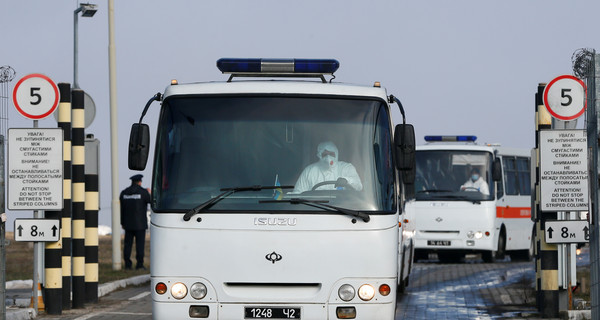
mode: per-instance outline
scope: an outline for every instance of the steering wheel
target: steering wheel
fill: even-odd
[[[344,188],[345,189],[351,188],[350,184],[346,181],[345,182],[337,180],[338,181],[334,181],[333,180],[329,181],[325,181],[318,183],[312,187],[311,191],[313,191],[322,186],[327,185],[331,185],[331,184],[340,186]]]
[[[474,187],[463,187],[465,188],[460,191],[475,191],[479,192],[479,189]]]

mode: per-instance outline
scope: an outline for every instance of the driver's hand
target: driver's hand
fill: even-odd
[[[336,188],[340,187],[344,187],[348,186],[348,181],[344,178],[340,178],[342,177],[338,178],[336,182],[334,187]]]

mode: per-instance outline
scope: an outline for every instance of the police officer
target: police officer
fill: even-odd
[[[147,227],[147,206],[150,202],[150,195],[148,191],[140,186],[141,184],[143,175],[137,174],[130,177],[132,182],[130,186],[123,190],[120,195],[121,221],[121,225],[125,231],[124,248],[125,269],[132,269],[132,262],[130,258],[134,237],[136,240],[136,269],[145,269],[143,262],[144,257],[145,235]]]

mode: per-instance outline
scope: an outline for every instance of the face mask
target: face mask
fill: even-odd
[[[336,162],[336,158],[330,155],[327,155],[321,158],[322,165],[323,163],[324,168],[329,169],[330,169],[335,166]]]
[[[477,181],[479,179],[479,175],[475,174],[473,174],[471,178],[473,182]]]

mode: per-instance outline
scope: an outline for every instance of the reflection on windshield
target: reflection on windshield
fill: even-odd
[[[365,211],[388,212],[395,211],[394,181],[395,177],[392,161],[389,116],[386,104],[382,101],[332,98],[238,96],[232,97],[191,97],[168,98],[163,102],[158,137],[153,179],[153,211],[158,212],[186,212],[222,194],[221,189],[236,186],[296,186],[295,190],[267,189],[250,192],[234,192],[213,203],[202,211],[310,211],[323,209],[293,205],[286,201],[279,203],[261,203],[262,200],[283,200],[297,198],[328,201],[330,205]],[[334,167],[345,168],[338,173],[323,177],[319,182],[327,182],[323,187],[299,189],[296,185],[304,168],[312,164],[326,162]],[[324,142],[332,142],[327,147],[318,148]]]
[[[491,200],[494,193],[492,189],[494,185],[491,179],[491,166],[492,156],[490,152],[476,151],[444,150],[436,151],[419,150],[416,154],[416,175],[415,188],[417,200],[465,200],[470,201]]]

